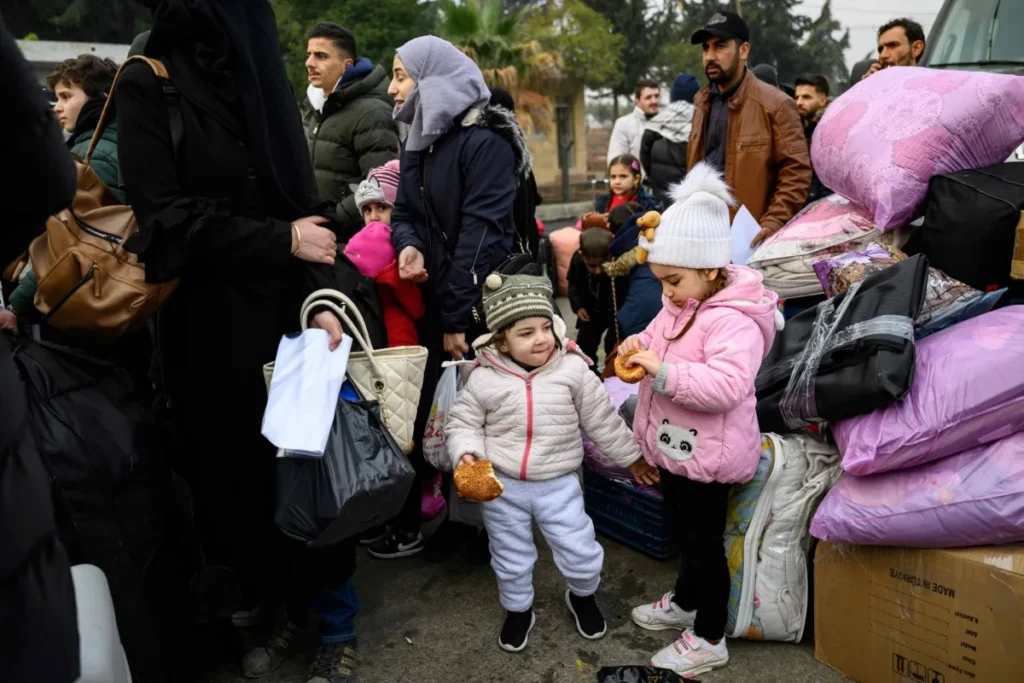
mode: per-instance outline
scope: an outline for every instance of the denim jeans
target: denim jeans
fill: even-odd
[[[320,593],[310,604],[310,609],[320,617],[320,644],[327,644],[353,641],[356,637],[354,618],[359,610],[359,603],[353,583],[351,579],[342,584],[335,586]]]

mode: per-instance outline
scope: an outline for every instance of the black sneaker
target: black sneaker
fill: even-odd
[[[300,628],[293,622],[289,621],[282,626],[276,628],[266,645],[254,648],[245,654],[242,661],[242,670],[245,677],[250,678],[259,678],[273,672],[280,667],[287,657],[289,648]]]
[[[311,666],[307,683],[347,683],[355,679],[356,659],[356,641],[322,644],[318,647]]]
[[[364,547],[373,545],[381,541],[388,535],[389,529],[387,525],[382,524],[369,529],[360,534],[356,537],[359,544]]]
[[[596,640],[601,638],[605,635],[607,628],[605,620],[598,606],[594,595],[583,597],[576,596],[567,589],[566,596],[566,603],[570,611],[575,618],[578,631],[585,639]]]
[[[535,623],[535,616],[531,608],[524,612],[508,612],[500,634],[498,643],[500,648],[509,652],[520,652],[526,648],[528,641],[528,636]]]
[[[422,552],[425,546],[423,537],[421,532],[410,533],[399,530],[394,530],[375,544],[368,548],[368,553],[373,557],[379,559],[395,559],[414,555]]]

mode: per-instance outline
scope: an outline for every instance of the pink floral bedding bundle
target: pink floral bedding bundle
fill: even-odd
[[[868,214],[881,231],[904,226],[920,213],[932,176],[1003,163],[1024,140],[1024,77],[1002,74],[907,67],[894,67],[880,71],[856,85],[831,103],[816,129],[811,145],[812,164],[824,185],[867,208]]]

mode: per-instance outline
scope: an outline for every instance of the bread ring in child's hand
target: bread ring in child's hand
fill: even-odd
[[[453,477],[459,497],[478,502],[490,502],[502,494],[504,487],[495,474],[491,463],[486,460],[479,460],[471,464],[462,464],[455,469]]]
[[[640,382],[646,376],[646,369],[639,365],[631,366],[626,366],[626,360],[640,351],[636,349],[616,356],[614,360],[614,369],[617,377],[624,382],[631,384]]]

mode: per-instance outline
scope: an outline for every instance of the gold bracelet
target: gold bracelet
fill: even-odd
[[[296,236],[296,246],[294,250],[291,254],[292,256],[296,255],[301,247],[302,241],[301,231],[295,222],[291,223],[291,227],[294,231]]]

